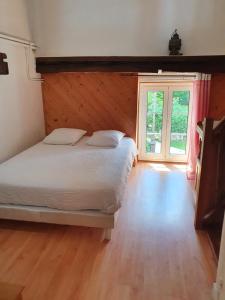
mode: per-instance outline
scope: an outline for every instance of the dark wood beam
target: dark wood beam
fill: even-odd
[[[8,65],[8,63],[3,60],[7,58],[7,57],[5,53],[0,53],[0,75],[5,75],[9,74]]]
[[[39,57],[36,59],[37,65],[37,72],[42,73],[71,72],[157,72],[160,68],[164,71],[189,72],[221,73],[225,73],[225,55],[219,55],[217,56],[153,56],[149,57],[143,56],[113,56],[105,57],[107,56],[83,57]]]

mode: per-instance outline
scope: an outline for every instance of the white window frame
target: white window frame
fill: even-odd
[[[138,137],[139,159],[142,160],[153,161],[176,162],[187,162],[188,153],[189,149],[190,131],[191,116],[193,96],[193,82],[157,82],[153,83],[141,82],[139,84],[139,100],[138,133]],[[185,155],[177,155],[169,153],[170,145],[171,118],[172,109],[172,95],[174,90],[176,91],[183,90],[190,90],[189,114],[188,123],[187,140],[186,151]],[[146,153],[146,123],[147,103],[146,99],[147,91],[163,91],[164,93],[163,125],[162,128],[162,137],[161,152],[160,154],[150,153]]]

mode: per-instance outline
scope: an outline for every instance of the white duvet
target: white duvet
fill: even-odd
[[[122,138],[120,145],[116,148],[102,148],[85,145],[88,137],[85,137],[74,146],[54,145],[48,145],[41,142],[0,165],[0,204],[8,204],[37,206],[53,208],[63,210],[88,210],[92,209],[111,214],[120,208],[123,195],[129,173],[132,167],[133,160],[136,153],[136,147],[134,141],[130,138]]]

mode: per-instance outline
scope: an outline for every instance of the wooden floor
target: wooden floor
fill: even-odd
[[[215,266],[212,254],[205,235],[201,233],[196,234],[193,225],[194,212],[193,207],[192,191],[186,179],[183,166],[143,163],[138,163],[130,177],[125,201],[119,215],[117,226],[113,233],[111,242],[107,243],[100,242],[102,230],[76,227],[3,221],[0,222],[0,281],[25,287],[22,294],[24,300],[108,300],[125,300],[129,299],[142,300],[210,300],[211,286],[215,278]]]

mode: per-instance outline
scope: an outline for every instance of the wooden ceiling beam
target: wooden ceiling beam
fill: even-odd
[[[216,56],[100,56],[78,57],[38,57],[36,60],[38,73],[47,73],[70,72],[158,72],[158,70],[181,72],[193,72],[216,73],[225,73],[225,55],[218,55]]]

